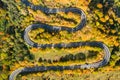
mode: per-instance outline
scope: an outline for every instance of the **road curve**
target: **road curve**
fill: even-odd
[[[78,14],[80,14],[81,18],[81,22],[74,28],[69,28],[64,26],[63,28],[63,26],[61,27],[53,26],[46,24],[41,23],[37,24],[33,24],[27,27],[24,32],[24,39],[28,45],[33,46],[31,47],[42,48],[69,48],[74,47],[85,46],[98,47],[104,50],[104,55],[103,60],[96,62],[88,64],[81,64],[69,66],[42,66],[28,67],[20,68],[12,72],[10,76],[9,75],[9,80],[15,80],[16,76],[21,73],[39,72],[41,72],[51,70],[55,70],[53,71],[60,70],[68,70],[79,69],[83,69],[88,68],[86,69],[92,68],[96,68],[101,67],[105,65],[109,62],[110,56],[111,55],[109,50],[107,46],[101,42],[96,41],[88,42],[89,41],[83,42],[72,42],[67,44],[65,43],[49,44],[39,44],[32,41],[29,37],[28,32],[29,32],[34,29],[41,28],[42,28],[49,32],[57,32],[66,30],[67,31],[70,33],[75,32],[81,29],[85,26],[86,22],[86,16],[84,12],[80,9],[76,8],[66,8],[58,9],[54,8],[52,9],[45,7],[40,6],[36,6],[31,3],[27,0],[21,0],[26,6],[30,6],[32,8],[30,9],[36,10],[40,10],[47,14],[51,14],[59,12],[63,12],[67,13],[68,12],[72,12]]]

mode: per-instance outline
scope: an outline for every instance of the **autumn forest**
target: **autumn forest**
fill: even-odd
[[[34,10],[24,4],[23,4],[21,0],[0,0],[0,80],[8,80],[11,73],[15,70],[22,67],[47,66],[65,66],[72,65],[93,63],[102,60],[104,55],[104,51],[101,48],[95,47],[84,46],[75,48],[44,48],[46,49],[32,47],[27,44],[24,39],[24,32],[25,28],[32,24],[40,24],[38,23],[48,24],[52,26],[65,26],[70,28],[74,28],[77,24],[78,25],[81,20],[81,16],[77,14],[70,12],[66,13],[64,12],[59,12],[55,14],[46,14],[40,10]],[[53,8],[62,8],[75,7],[81,9],[85,12],[87,21],[86,20],[86,25],[80,30],[77,31],[73,33],[70,33],[66,31],[61,31],[58,33],[52,32],[50,33],[45,30],[41,28],[31,30],[28,34],[31,40],[37,43],[42,44],[49,44],[77,42],[89,41],[98,41],[102,42],[107,45],[111,53],[110,60],[107,65],[104,66],[99,68],[81,69],[57,71],[50,71],[30,73],[18,74],[16,80],[120,80],[120,0],[27,0],[30,2],[35,5],[40,5],[44,7]]]

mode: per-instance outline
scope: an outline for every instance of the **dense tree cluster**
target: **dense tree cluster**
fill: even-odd
[[[66,62],[66,65],[68,61],[74,61],[78,60],[79,61],[83,61],[88,58],[96,58],[98,53],[97,51],[88,51],[89,53],[86,57],[86,55],[82,53],[78,53],[80,50],[80,48],[74,49],[46,49],[40,49],[32,48],[27,45],[26,44],[23,38],[24,30],[27,26],[33,23],[38,23],[40,22],[58,26],[68,26],[73,27],[79,23],[80,21],[80,17],[76,14],[71,13],[71,12],[67,13],[49,14],[45,14],[39,10],[35,11],[30,9],[30,7],[26,7],[21,1],[22,0],[0,0],[0,52],[0,80],[7,80],[8,76],[11,72],[12,70],[16,70],[12,68],[16,66],[18,66],[16,68],[20,67],[24,67],[26,64],[29,65],[28,63],[32,63],[34,65],[35,61],[37,60],[35,56],[40,52],[47,53],[47,52],[51,53],[48,56],[57,51],[62,53],[63,51],[64,50],[69,53],[70,51],[71,53],[66,55],[60,57],[59,59],[51,60],[54,57],[51,57],[51,59],[45,59],[39,56],[42,54],[37,55],[38,60],[41,64],[41,62],[53,63]],[[76,7],[84,9],[85,12],[87,16],[87,23],[85,28],[75,33],[70,34],[66,31],[62,31],[58,33],[49,33],[41,29],[34,30],[29,33],[31,39],[35,41],[36,42],[45,44],[46,43],[60,43],[64,42],[69,43],[67,42],[86,41],[93,41],[93,40],[97,41],[101,41],[103,42],[110,48],[111,52],[111,57],[109,65],[109,67],[115,68],[119,66],[120,64],[120,1],[118,0],[89,0],[85,1],[75,0],[65,0],[61,2],[60,0],[30,0],[33,4],[38,5],[47,6],[52,8],[55,7]],[[71,54],[73,52],[75,52],[75,49],[78,54]]]
[[[54,60],[47,59],[43,59],[41,56],[38,61],[41,62],[53,63],[58,62],[62,62],[73,61],[77,61],[77,60],[81,61],[85,61],[86,59],[87,57],[87,59],[90,58],[94,58],[94,60],[97,56],[98,52],[96,51],[88,51],[87,55],[84,54],[86,53],[78,53],[74,55],[73,54],[69,54],[64,56],[62,56],[58,59]]]

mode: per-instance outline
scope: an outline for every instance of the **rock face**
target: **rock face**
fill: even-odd
[[[97,68],[105,65],[109,62],[110,56],[110,52],[107,46],[101,42],[94,41],[92,42],[74,42],[66,44],[66,43],[50,44],[39,44],[32,41],[29,37],[28,32],[32,30],[33,29],[42,28],[48,31],[49,32],[58,32],[62,30],[65,30],[69,32],[70,33],[75,32],[82,29],[85,25],[86,21],[86,16],[84,12],[80,9],[76,8],[72,8],[56,9],[50,9],[45,7],[45,8],[41,6],[35,6],[31,3],[27,1],[29,0],[22,0],[22,1],[26,6],[30,6],[31,9],[36,10],[40,10],[44,12],[45,13],[50,14],[59,12],[63,11],[61,12],[71,12],[75,13],[80,14],[81,18],[81,22],[74,28],[62,27],[51,26],[46,24],[39,23],[41,24],[33,24],[29,26],[25,29],[24,35],[24,39],[28,45],[33,46],[31,47],[42,48],[54,48],[52,47],[57,48],[69,48],[73,47],[76,48],[74,47],[84,46],[99,47],[103,49],[105,54],[103,60],[101,60],[101,61],[89,64],[76,65],[70,66],[43,66],[29,67],[21,68],[16,70],[10,75],[9,80],[14,80],[17,75],[17,74],[22,73],[36,72],[40,71],[41,72],[49,70],[55,70],[53,71],[60,70],[68,70],[79,69],[83,69],[88,68],[86,69],[93,68]]]

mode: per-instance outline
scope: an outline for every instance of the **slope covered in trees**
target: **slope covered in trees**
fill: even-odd
[[[24,29],[31,24],[40,22],[51,25],[62,26],[68,26],[73,27],[77,25],[80,21],[80,17],[78,15],[71,12],[67,13],[62,12],[55,14],[46,14],[39,10],[35,11],[30,8],[31,7],[27,7],[20,1],[22,0],[0,0],[0,54],[0,80],[7,80],[9,75],[11,74],[11,72],[20,67],[43,65],[47,66],[48,65],[70,65],[77,64],[90,63],[95,62],[102,59],[103,55],[103,51],[102,50],[98,48],[87,47],[82,47],[66,49],[60,49],[56,48],[52,49],[51,48],[43,49],[39,49],[31,47],[25,43],[24,38],[23,40]],[[36,42],[45,44],[46,43],[60,43],[65,42],[65,43],[81,41],[101,41],[105,43],[109,48],[111,52],[111,56],[110,61],[108,65],[98,69],[80,70],[67,71],[59,72],[60,71],[54,72],[53,71],[42,73],[38,73],[27,75],[17,76],[23,79],[26,79],[27,77],[34,76],[38,76],[35,78],[42,76],[43,79],[52,76],[51,79],[55,76],[60,77],[58,76],[67,75],[60,80],[64,79],[69,78],[71,79],[72,75],[76,76],[77,77],[84,74],[88,73],[98,74],[96,73],[102,72],[118,70],[120,69],[120,14],[120,1],[118,0],[63,0],[65,1],[59,0],[28,0],[31,2],[35,5],[41,5],[45,7],[54,8],[76,7],[81,9],[84,10],[87,16],[87,22],[85,27],[81,30],[77,32],[70,34],[69,33],[65,31],[61,31],[60,33],[49,33],[44,31],[44,29],[40,29],[32,30],[29,34],[30,38],[34,41]],[[55,73],[54,76],[50,73]],[[97,76],[95,79],[97,80]]]

